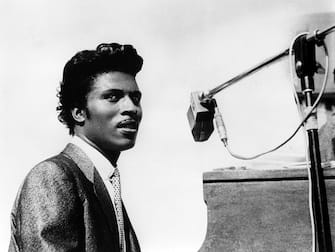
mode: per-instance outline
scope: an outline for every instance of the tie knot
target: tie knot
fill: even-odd
[[[114,172],[112,176],[120,177],[120,174],[118,168],[116,168],[115,167]]]
[[[118,169],[116,167],[114,171],[109,178],[109,180],[112,184],[114,189],[116,189],[118,191],[122,190],[121,189],[120,178],[120,174]]]
[[[120,174],[118,168],[115,168],[113,172],[113,174],[112,172],[109,176],[109,179],[112,180],[118,178],[120,178]]]

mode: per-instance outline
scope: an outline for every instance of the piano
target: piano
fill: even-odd
[[[255,170],[241,169],[218,169],[203,173],[203,188],[204,200],[207,205],[207,233],[199,252],[267,252],[283,251],[287,252],[312,251],[312,230],[309,206],[309,186],[307,169],[296,169]],[[324,173],[327,195],[330,224],[332,232],[332,238],[333,248],[335,248],[335,169],[324,168]]]

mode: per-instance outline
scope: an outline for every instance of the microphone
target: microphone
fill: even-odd
[[[214,116],[214,112],[215,100],[211,98],[202,98],[204,93],[200,92],[191,92],[191,102],[187,114],[188,119],[192,134],[195,141],[198,142],[206,141],[211,135],[214,129],[213,120]]]

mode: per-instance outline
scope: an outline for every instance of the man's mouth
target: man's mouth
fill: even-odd
[[[119,128],[123,130],[124,132],[129,133],[136,133],[138,129],[138,125],[139,125],[137,121],[132,119],[126,119],[128,120],[124,120],[117,124],[117,128]]]

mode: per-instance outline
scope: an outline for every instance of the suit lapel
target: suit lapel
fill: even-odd
[[[108,223],[111,230],[112,235],[111,239],[115,240],[116,244],[119,244],[119,239],[117,222],[112,202],[107,190],[101,177],[91,161],[87,156],[80,148],[75,145],[70,143],[66,147],[62,153],[70,157],[78,166],[88,180],[93,184],[94,192],[106,217]]]
[[[140,250],[139,242],[138,241],[136,235],[129,218],[125,207],[122,201],[123,208],[124,222],[125,233],[126,239],[126,243],[127,251],[132,252],[139,252]]]
[[[107,218],[107,220],[112,231],[113,237],[117,242],[118,243],[115,243],[119,245],[119,241],[118,226],[114,209],[113,205],[107,190],[102,179],[96,170],[95,168],[94,171],[94,187],[95,193],[105,214]]]

